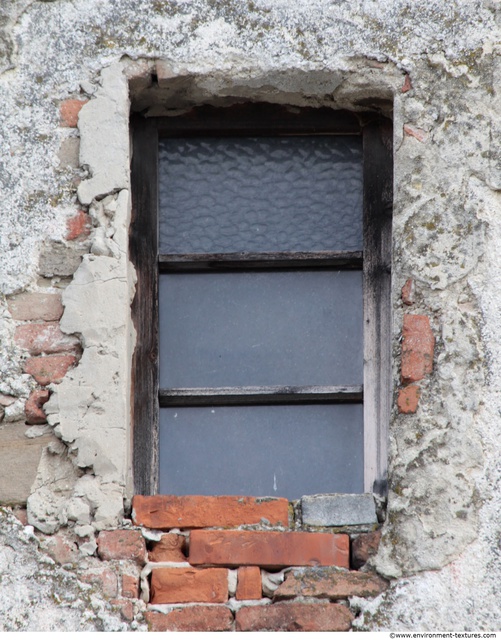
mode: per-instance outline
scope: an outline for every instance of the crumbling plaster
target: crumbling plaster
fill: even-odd
[[[109,603],[95,587],[77,579],[72,561],[62,566],[58,565],[50,555],[50,545],[36,537],[32,526],[24,527],[8,510],[0,509],[0,575],[1,579],[0,618],[0,631],[58,632],[83,631],[126,631],[132,628],[121,619],[119,611]],[[133,623],[133,628],[142,631],[146,630],[144,625]],[[92,559],[88,560],[81,568],[92,569]]]
[[[254,0],[210,0],[38,1],[14,3],[0,12],[0,42],[7,43],[0,59],[1,126],[4,151],[0,167],[0,289],[4,295],[41,286],[36,276],[41,242],[63,242],[65,222],[80,204],[89,206],[94,226],[87,252],[64,294],[63,331],[79,335],[85,350],[78,366],[56,387],[46,409],[60,444],[51,444],[43,454],[29,504],[31,522],[47,533],[72,522],[81,534],[82,553],[93,553],[88,530],[115,526],[123,516],[123,498],[130,498],[130,367],[135,336],[128,311],[134,291],[134,271],[127,259],[127,230],[130,211],[128,114],[130,85],[132,108],[153,115],[203,102],[223,104],[239,99],[386,111],[393,102],[395,158],[393,291],[394,295],[394,381],[398,388],[402,308],[398,291],[409,276],[416,280],[416,300],[409,312],[429,315],[437,341],[434,374],[424,383],[417,415],[393,416],[390,432],[390,486],[388,516],[375,568],[393,580],[391,589],[372,603],[353,602],[362,612],[360,627],[381,629],[500,628],[501,610],[496,591],[500,575],[500,422],[501,354],[497,339],[501,329],[501,203],[501,105],[499,97],[499,2],[463,0],[404,1]],[[34,383],[21,372],[22,354],[12,346],[13,324],[2,298],[0,320],[1,392],[18,396],[17,414]],[[58,101],[79,95],[91,99],[80,112],[78,133],[58,128]],[[76,171],[60,166],[57,153],[63,140],[80,136],[80,167]],[[411,90],[401,92],[407,74]]]

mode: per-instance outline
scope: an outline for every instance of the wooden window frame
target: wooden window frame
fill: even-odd
[[[387,435],[391,404],[391,234],[393,183],[392,122],[374,113],[353,113],[322,108],[291,109],[283,106],[264,104],[248,104],[222,108],[203,106],[179,116],[155,118],[132,117],[133,151],[131,168],[132,180],[132,213],[129,251],[137,276],[136,292],[132,305],[132,316],[136,331],[136,346],[133,359],[132,382],[133,465],[135,494],[156,495],[158,486],[159,406],[207,405],[212,404],[265,404],[291,402],[362,401],[362,387],[245,387],[239,388],[158,390],[158,272],[321,266],[363,267],[364,327],[364,491],[384,495],[387,490]],[[215,136],[318,135],[361,135],[363,142],[363,252],[307,252],[255,254],[247,253],[174,256],[158,254],[158,137],[169,135]]]

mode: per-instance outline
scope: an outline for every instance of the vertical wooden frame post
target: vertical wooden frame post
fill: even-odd
[[[158,247],[158,136],[156,123],[137,117],[133,122],[132,189],[132,205],[131,228],[129,246],[130,256],[136,270],[137,279],[135,296],[132,305],[132,315],[136,333],[136,346],[134,355],[132,381],[133,387],[132,400],[134,492],[140,494],[156,494],[158,485],[158,423],[159,419],[158,396],[158,267],[157,263]]]
[[[391,282],[392,232],[393,178],[392,129],[391,121],[381,119],[366,125],[363,132],[364,160],[364,431],[365,491],[384,495],[387,491],[388,426],[390,417],[392,392],[391,381]]]

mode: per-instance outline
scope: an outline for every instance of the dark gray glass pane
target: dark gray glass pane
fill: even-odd
[[[159,152],[160,208],[160,253],[200,253],[346,250],[362,250],[362,145],[360,136],[298,136],[294,137],[256,138],[186,138],[161,140]]]
[[[340,385],[363,384],[363,331],[362,276],[361,271],[303,271],[161,274],[160,279],[160,388],[281,385]]]
[[[237,495],[278,496],[296,499],[306,494],[339,492],[344,493],[359,493],[363,491],[363,405],[317,405],[295,406],[282,406],[173,408],[161,408],[160,413],[160,494]]]

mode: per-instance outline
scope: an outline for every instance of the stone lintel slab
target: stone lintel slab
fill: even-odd
[[[323,494],[325,495],[304,496],[301,500],[303,524],[311,526],[337,526],[378,524],[373,496],[369,494]]]

